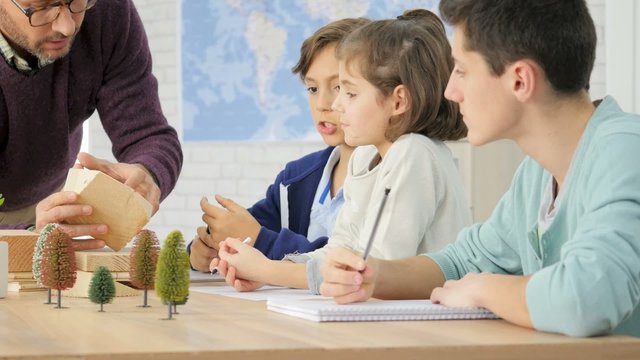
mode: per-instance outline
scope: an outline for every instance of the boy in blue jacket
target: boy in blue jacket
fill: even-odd
[[[310,108],[314,123],[323,140],[330,147],[310,154],[287,164],[267,190],[266,197],[247,210],[232,201],[219,195],[214,196],[222,208],[212,205],[204,197],[200,204],[203,212],[203,219],[208,226],[199,228],[197,237],[189,245],[191,267],[201,271],[208,271],[211,260],[217,256],[218,243],[228,237],[243,238],[249,237],[252,245],[271,259],[279,260],[288,254],[309,252],[325,246],[338,213],[344,201],[341,188],[346,176],[348,161],[354,149],[344,142],[344,134],[339,125],[339,113],[330,108],[338,92],[338,64],[335,54],[336,45],[344,37],[357,28],[367,23],[365,18],[336,20],[319,29],[303,43],[299,60],[292,70],[295,74],[299,74],[307,89]]]
[[[610,96],[592,103],[588,92],[589,80],[595,59],[596,35],[594,24],[584,0],[552,0],[543,2],[526,0],[443,0],[440,4],[441,13],[454,27],[452,52],[456,63],[444,96],[459,103],[468,131],[468,140],[476,146],[504,138],[514,140],[527,156],[515,175],[511,186],[485,224],[476,224],[460,232],[455,243],[441,251],[395,261],[362,260],[361,256],[343,248],[331,250],[322,268],[324,279],[320,292],[342,304],[371,298],[429,298],[434,302],[454,307],[484,307],[506,320],[525,327],[577,336],[613,333],[640,336],[640,165],[640,116],[623,112]]]

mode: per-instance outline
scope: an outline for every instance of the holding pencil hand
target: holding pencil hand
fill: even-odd
[[[320,270],[324,280],[320,288],[321,295],[329,297],[333,297],[336,303],[342,304],[365,301],[372,297],[378,275],[378,259],[369,256],[365,262],[362,255],[350,249],[342,247],[336,247],[328,250],[326,259],[321,266]]]

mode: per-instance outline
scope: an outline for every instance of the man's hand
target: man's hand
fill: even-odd
[[[230,199],[225,198],[216,194],[215,199],[223,208],[212,205],[208,202],[207,198],[203,197],[200,203],[203,214],[202,219],[209,226],[214,248],[218,249],[220,242],[227,238],[239,238],[243,239],[247,237],[252,238],[249,244],[253,246],[260,231],[261,225],[257,221],[247,210]]]
[[[209,234],[206,233],[206,227],[198,227],[197,234],[192,241],[191,246],[190,261],[192,267],[199,271],[204,272],[210,271],[209,266],[213,259],[218,256],[218,251],[208,244],[212,242]]]
[[[49,196],[36,205],[36,231],[41,231],[47,223],[56,223],[60,224],[61,229],[71,236],[72,238],[80,236],[96,236],[106,234],[109,228],[104,224],[74,225],[66,224],[66,219],[83,215],[90,215],[93,210],[91,206],[87,205],[76,204],[78,196],[75,192],[58,192]],[[102,248],[106,245],[103,240],[90,239],[85,240],[74,240],[74,246],[76,250],[86,250]]]
[[[140,164],[114,163],[109,161],[97,158],[87,153],[80,152],[78,156],[79,164],[76,164],[75,168],[84,168],[92,170],[98,170],[106,174],[132,188],[150,202],[153,208],[152,215],[156,213],[159,207],[161,192],[159,187],[155,182],[149,170]]]

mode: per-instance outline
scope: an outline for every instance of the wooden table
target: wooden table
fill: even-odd
[[[180,313],[173,321],[161,320],[166,317],[166,307],[150,292],[150,308],[140,308],[142,297],[117,298],[114,303],[105,306],[106,313],[97,312],[99,306],[86,299],[63,298],[63,305],[70,308],[59,310],[43,304],[44,292],[32,293],[10,293],[6,299],[0,299],[0,359],[35,358],[129,359],[153,356],[153,359],[306,359],[353,359],[362,360],[385,359],[534,359],[640,359],[640,339],[618,336],[591,338],[573,338],[523,329],[500,320],[372,322],[350,323],[316,323],[268,311],[263,303],[191,292],[188,304],[178,308]]]

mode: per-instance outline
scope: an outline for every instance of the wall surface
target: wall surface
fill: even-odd
[[[236,200],[240,205],[249,206],[263,196],[266,189],[286,162],[323,147],[321,143],[301,142],[297,143],[221,142],[190,142],[183,144],[185,161],[181,176],[174,191],[161,205],[160,211],[155,215],[148,227],[156,231],[162,240],[170,230],[181,229],[188,241],[194,236],[196,227],[202,224],[201,213],[198,204],[201,197],[218,193]],[[159,92],[163,110],[172,125],[181,130],[179,102],[180,95],[179,42],[179,0],[134,0],[146,28],[153,57],[154,72],[159,82]],[[596,24],[599,41],[596,62],[591,81],[592,98],[602,97],[606,91],[606,74],[604,30],[605,26],[605,0],[588,0],[589,5]],[[94,155],[113,160],[110,143],[96,118],[89,122],[89,149]],[[498,183],[508,183],[514,167],[510,166],[501,173],[495,174]],[[469,187],[474,188],[473,179],[469,179]],[[606,4],[610,6],[616,2],[610,1]],[[476,168],[484,165],[474,164]]]

